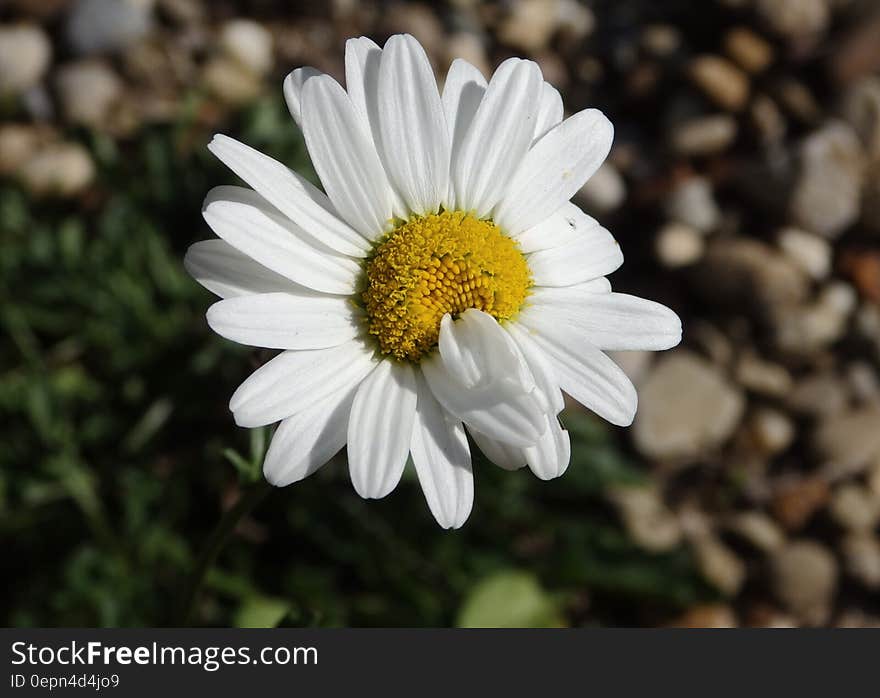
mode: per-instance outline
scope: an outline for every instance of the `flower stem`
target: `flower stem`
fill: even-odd
[[[267,481],[261,480],[245,490],[233,507],[225,513],[209,537],[188,580],[181,608],[181,628],[190,626],[196,603],[206,576],[216,559],[240,521],[260,503],[273,488]]]

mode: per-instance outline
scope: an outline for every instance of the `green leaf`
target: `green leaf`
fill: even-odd
[[[536,577],[527,572],[515,570],[499,571],[479,582],[468,595],[458,615],[457,626],[467,628],[519,628],[564,627],[564,623],[559,602],[541,587]]]
[[[273,628],[278,626],[291,609],[291,605],[288,601],[278,598],[263,596],[252,596],[245,600],[236,613],[234,620],[234,626],[240,628]]]

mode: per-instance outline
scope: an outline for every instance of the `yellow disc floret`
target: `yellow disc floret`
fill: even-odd
[[[366,265],[366,287],[361,296],[369,318],[369,333],[375,337],[382,352],[403,360],[417,361],[437,344],[442,317],[448,312],[454,317],[468,309],[475,308],[490,314],[500,321],[512,318],[522,306],[530,285],[530,273],[527,263],[516,242],[502,233],[494,223],[460,211],[444,211],[437,214],[413,217],[390,232],[380,243]]]

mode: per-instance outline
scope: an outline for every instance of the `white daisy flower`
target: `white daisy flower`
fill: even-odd
[[[563,120],[563,101],[534,62],[512,58],[501,64],[489,80],[463,59],[452,62],[441,94],[422,46],[410,35],[390,37],[383,49],[363,36],[346,42],[346,88],[312,68],[295,69],[284,81],[284,93],[293,118],[300,126],[323,192],[280,163],[226,136],[217,135],[208,148],[251,187],[221,186],[209,192],[202,213],[220,239],[194,243],[184,260],[192,276],[222,299],[207,311],[208,324],[221,336],[251,346],[284,350],[252,374],[235,392],[229,405],[238,426],[257,427],[279,422],[264,463],[267,481],[281,487],[306,478],[346,445],[351,481],[362,498],[381,498],[395,489],[410,455],[431,511],[443,528],[461,527],[474,504],[471,458],[466,432],[491,461],[508,470],[527,466],[542,480],[561,476],[570,461],[570,438],[558,420],[564,392],[614,425],[630,425],[638,402],[634,386],[604,350],[664,350],[680,342],[681,322],[668,307],[613,291],[605,277],[622,264],[621,249],[608,231],[569,201],[609,153],[614,128],[601,112],[589,108]]]

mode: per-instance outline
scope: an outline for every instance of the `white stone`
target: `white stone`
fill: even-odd
[[[844,122],[836,121],[815,132],[802,143],[800,150],[801,168],[790,200],[790,211],[795,224],[829,238],[835,238],[859,218],[861,196],[865,165],[864,148],[852,128]]]
[[[626,197],[626,185],[622,176],[614,165],[606,160],[580,190],[580,196],[584,201],[586,210],[593,213],[600,214],[610,213],[622,205]]]
[[[64,114],[70,122],[99,128],[105,123],[111,110],[122,96],[123,82],[108,65],[100,61],[85,60],[63,66],[57,71],[56,84]]]
[[[117,51],[142,38],[151,30],[153,21],[152,15],[154,0],[78,0],[74,5],[68,17],[66,29],[68,39],[76,52],[83,54],[89,54],[107,51]]]
[[[671,222],[663,226],[656,236],[655,249],[658,258],[662,265],[669,268],[678,268],[691,265],[699,261],[703,256],[705,249],[705,238],[697,229],[683,223]]]
[[[672,219],[690,226],[699,231],[705,233],[711,232],[719,225],[721,218],[721,212],[715,200],[710,182],[704,177],[692,177],[677,186],[671,193],[666,202],[667,215]]]
[[[823,238],[808,232],[796,228],[788,227],[779,232],[778,242],[781,249],[789,259],[814,279],[819,280],[826,278],[830,271],[833,253],[830,244]]]
[[[52,49],[49,39],[41,28],[28,24],[0,25],[0,93],[20,93],[38,84],[48,68],[52,55]]]
[[[77,143],[58,143],[50,145],[39,151],[21,168],[19,174],[26,188],[35,196],[57,195],[63,197],[73,196],[79,193],[91,183],[95,174],[95,166],[88,152]]]
[[[257,75],[265,75],[273,66],[273,41],[271,33],[259,23],[245,19],[234,19],[225,23],[220,32],[219,42],[221,48],[229,57],[250,69]]]
[[[656,365],[642,386],[640,392],[640,407],[637,413],[632,432],[636,447],[646,457],[662,460],[691,460],[722,444],[730,437],[740,420],[744,407],[744,399],[740,390],[728,382],[713,365],[693,353],[681,350],[663,357]]]

